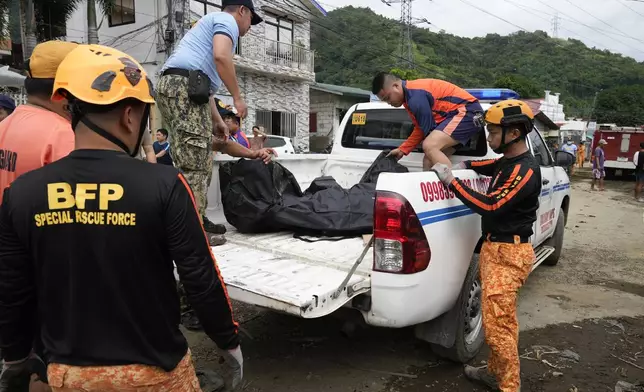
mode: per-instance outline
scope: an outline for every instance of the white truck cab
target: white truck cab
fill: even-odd
[[[367,325],[394,328],[415,326],[417,337],[433,344],[434,350],[445,357],[464,362],[474,357],[483,343],[478,257],[481,241],[480,217],[461,202],[439,180],[435,173],[422,171],[422,153],[417,149],[399,162],[409,168],[410,173],[382,173],[378,179],[374,204],[374,240],[372,248],[366,250],[363,238],[349,238],[338,241],[303,242],[288,232],[264,234],[241,234],[228,224],[227,243],[213,249],[231,298],[244,302],[305,318],[323,317],[343,307],[359,312]],[[347,113],[336,132],[331,154],[296,154],[276,159],[294,174],[304,190],[316,176],[332,176],[345,188],[354,185],[382,150],[396,148],[408,137],[414,127],[404,108],[394,108],[384,103],[372,102],[354,105]],[[539,132],[533,129],[528,138],[531,150],[541,165],[542,187],[539,208],[532,241],[537,257],[533,269],[542,263],[555,265],[562,250],[565,220],[570,200],[569,180],[562,167],[556,165]],[[481,132],[478,139],[455,154],[452,162],[498,157],[488,146],[485,133]],[[217,158],[210,190],[208,214],[211,220],[222,222],[218,177],[218,163],[231,159]],[[454,174],[483,193],[491,180],[470,170],[459,170]],[[490,98],[497,91],[499,101],[511,90],[482,90],[488,99],[480,99],[485,110],[495,100]]]

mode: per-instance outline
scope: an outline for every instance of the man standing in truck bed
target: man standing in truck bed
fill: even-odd
[[[213,98],[223,83],[234,99],[234,105],[242,118],[247,115],[247,106],[242,97],[236,76],[233,56],[239,37],[245,35],[251,27],[263,21],[255,11],[252,0],[224,0],[222,4],[223,11],[210,13],[201,18],[191,30],[185,35],[164,65],[157,86],[157,103],[165,125],[170,134],[170,142],[175,166],[183,172],[195,195],[200,215],[206,231],[215,234],[225,234],[225,228],[209,221],[206,216],[207,192],[212,175],[213,149],[236,157],[271,159],[267,150],[253,151],[233,142],[229,143],[227,126],[221,117]],[[217,238],[209,237],[212,245],[220,245],[225,241],[223,237]]]
[[[454,148],[460,145],[465,145],[482,129],[474,120],[477,113],[483,113],[482,108],[476,98],[463,89],[451,83],[436,79],[424,79],[405,81],[393,75],[386,73],[380,73],[373,79],[372,92],[377,95],[379,99],[395,107],[405,106],[414,124],[414,130],[405,142],[389,154],[399,159],[408,154],[421,143],[425,156],[423,163],[423,170],[429,170],[433,164],[440,163],[450,165],[449,155],[453,154]]]
[[[497,153],[503,153],[503,158],[478,161],[464,162],[454,165],[454,169],[471,169],[479,174],[493,177],[487,194],[479,193],[454,177],[449,167],[440,163],[433,167],[442,182],[468,207],[482,216],[483,243],[480,252],[480,274],[483,292],[482,299],[483,321],[486,341],[490,350],[487,370],[465,365],[465,375],[470,379],[482,383],[495,390],[506,392],[519,392],[520,381],[518,345],[519,329],[516,311],[517,292],[524,283],[533,266],[535,255],[530,239],[538,208],[541,189],[540,167],[527,145],[526,138],[532,127],[533,113],[525,103],[517,100],[506,100],[493,105],[486,113],[484,118],[489,132],[488,141],[491,148]]]

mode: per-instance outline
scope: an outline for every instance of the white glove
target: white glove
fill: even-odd
[[[438,177],[442,183],[446,186],[447,186],[451,183],[454,178],[454,177],[450,168],[446,165],[441,163],[436,163],[432,168],[433,171],[435,171]]]
[[[463,170],[467,168],[465,162],[460,162],[452,165],[452,170]]]
[[[233,349],[227,350],[222,352],[222,356],[232,372],[233,376],[232,384],[232,388],[235,389],[241,382],[243,378],[243,357],[241,349],[241,345]]]

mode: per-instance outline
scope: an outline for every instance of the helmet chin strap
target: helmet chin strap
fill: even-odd
[[[492,150],[496,153],[499,154],[503,154],[507,151],[508,147],[512,145],[525,138],[527,136],[522,134],[518,137],[506,143],[505,140],[506,135],[510,127],[506,126],[502,126],[502,133],[501,138],[502,142],[498,148]]]
[[[130,150],[125,143],[90,120],[85,115],[77,116],[73,116],[75,117],[72,121],[73,130],[79,122],[81,122],[95,133],[108,140],[120,148],[132,157],[136,156],[140,149],[142,140],[150,114],[150,105],[146,104],[137,139],[137,142],[134,148]]]

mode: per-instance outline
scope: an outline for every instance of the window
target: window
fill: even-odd
[[[309,116],[309,132],[312,133],[316,133],[317,131],[317,113],[310,113]]]
[[[622,153],[626,153],[629,151],[631,134],[627,133],[623,134],[622,133],[622,137],[620,147],[620,152]]]
[[[342,146],[346,148],[369,149],[380,150],[397,148],[409,137],[414,128],[413,124],[406,110],[396,109],[373,109],[364,111],[357,111],[352,114],[347,123],[342,138]],[[462,155],[480,157],[485,156],[487,152],[487,145],[485,132],[481,131],[479,135],[474,142],[467,146],[462,147],[453,155]],[[364,120],[364,124],[352,124],[353,114],[366,114]],[[422,152],[422,148],[420,144],[413,152]]]
[[[538,131],[532,130],[529,135],[530,142],[532,146],[533,154],[537,160],[540,166],[551,166],[552,160],[549,151],[542,138]]]
[[[256,115],[257,119],[256,124],[265,127],[269,134],[294,138],[296,134],[297,124],[297,115],[293,113],[274,111],[257,110]]]
[[[221,0],[190,0],[190,5],[191,17],[191,21],[193,19],[197,20],[207,14],[212,12],[221,11],[222,7],[221,4]]]
[[[268,136],[265,141],[264,146],[266,148],[275,148],[282,147],[286,145],[286,141],[284,139],[277,137],[272,137]]]
[[[112,11],[108,17],[108,21],[109,27],[114,27],[129,24],[135,23],[135,0],[114,0]]]
[[[268,42],[268,51],[276,54],[279,56],[289,55],[291,51],[293,40],[293,22],[287,19],[281,18],[267,13],[264,18],[265,30],[265,37],[274,42]]]

